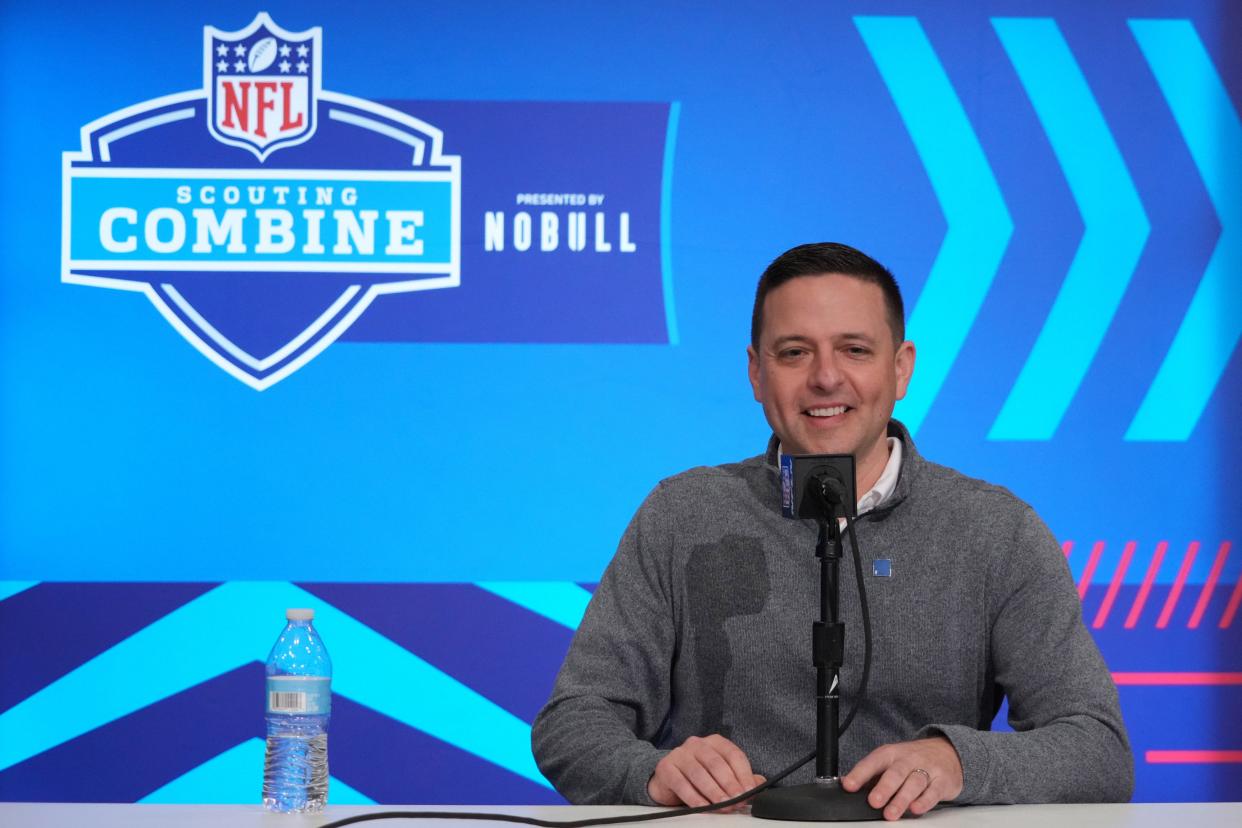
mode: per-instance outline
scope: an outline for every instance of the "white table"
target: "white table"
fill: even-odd
[[[566,820],[648,813],[653,809],[634,806],[329,806],[323,814],[314,817],[266,813],[261,806],[231,805],[166,805],[23,803],[0,802],[0,826],[7,828],[310,828],[356,814],[406,810],[435,810],[499,812],[555,820]],[[1158,804],[985,806],[946,808],[921,817],[916,824],[941,828],[964,826],[1003,826],[1007,828],[1164,828],[1179,826],[1198,828],[1239,828],[1242,824],[1242,803],[1162,803]],[[774,822],[758,820],[746,814],[701,814],[651,822],[651,826],[696,824],[696,828],[760,828]],[[391,819],[358,823],[369,828],[460,828],[506,825],[514,823]],[[785,825],[809,825],[805,823],[781,823]]]

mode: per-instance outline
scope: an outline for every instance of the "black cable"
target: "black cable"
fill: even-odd
[[[429,811],[390,811],[361,814],[326,823],[318,828],[336,828],[368,821],[391,819],[447,819],[506,822],[537,826],[541,828],[588,828],[592,826],[651,821],[724,809],[739,804],[776,784],[815,758],[816,751],[811,752],[772,778],[757,786],[733,798],[704,806],[676,808],[645,814],[560,821],[506,814],[477,812]],[[850,539],[859,593],[864,633],[864,663],[859,688],[850,710],[838,731],[838,735],[843,734],[852,722],[863,700],[869,679],[872,644],[871,626],[859,547],[852,519],[846,518],[846,531]]]
[[[335,828],[367,821],[398,818],[417,819],[431,818],[509,822],[551,828],[586,828],[590,826],[649,821],[724,809],[740,803],[779,782],[814,758],[816,752],[812,752],[771,779],[733,798],[703,806],[677,808],[630,816],[601,817],[588,819],[559,821],[514,815],[479,812],[426,811],[393,811],[362,814],[345,818],[323,825],[318,828]]]

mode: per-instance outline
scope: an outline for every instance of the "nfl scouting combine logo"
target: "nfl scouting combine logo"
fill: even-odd
[[[460,157],[444,154],[442,131],[414,116],[389,107],[321,89],[323,57],[320,28],[290,33],[261,12],[247,28],[229,32],[207,26],[203,36],[203,88],[139,103],[96,120],[81,129],[81,149],[63,154],[62,278],[64,282],[144,293],[173,327],[199,351],[236,378],[261,391],[299,369],[347,330],[378,295],[460,286]]]

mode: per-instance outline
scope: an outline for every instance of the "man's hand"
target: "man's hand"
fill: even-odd
[[[878,779],[867,800],[873,808],[882,809],[885,820],[897,820],[907,811],[916,816],[924,814],[940,802],[954,799],[961,793],[963,785],[963,771],[957,751],[946,738],[938,737],[881,746],[862,759],[842,780],[842,788],[854,793],[872,779]]]
[[[749,761],[741,749],[723,736],[714,734],[706,737],[691,737],[660,760],[648,784],[648,794],[658,804],[672,806],[684,804],[694,808],[731,799],[765,781],[763,777],[752,773]]]

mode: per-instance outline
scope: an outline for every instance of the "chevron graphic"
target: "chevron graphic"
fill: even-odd
[[[872,56],[906,126],[949,226],[933,266],[909,318],[909,338],[919,343],[918,377],[895,412],[914,434],[918,430],[940,390],[978,314],[1013,233],[1013,223],[987,159],[951,83],[916,17],[876,17],[858,16],[853,20]]]
[[[1040,334],[988,434],[990,440],[1051,440],[1098,352],[1144,251],[1152,227],[1131,175],[1092,92],[1057,23],[1051,18],[992,18],[993,25],[1046,134],[1084,222],[1084,234]],[[935,401],[978,314],[1012,234],[1013,225],[996,180],[950,82],[916,17],[856,17],[855,23],[890,92],[942,206],[949,229],[909,320],[910,337],[919,344],[919,379],[897,407],[897,415],[915,432]],[[1171,110],[1222,224],[1221,235],[1177,334],[1125,436],[1130,441],[1186,441],[1193,432],[1242,337],[1242,242],[1237,228],[1242,219],[1242,124],[1226,90],[1190,20],[1130,20],[1129,24]]]
[[[1036,111],[1080,211],[1086,230],[1051,310],[1031,352],[987,437],[994,440],[1051,440],[1093,360],[1125,292],[1149,234],[1150,225],[1129,172],[1101,112],[1055,20],[998,18],[991,21]]]
[[[447,743],[456,745],[536,784],[549,786],[534,764],[529,747],[529,725],[497,705],[331,605],[292,584],[230,582],[187,603],[0,714],[0,771],[139,709],[247,663],[264,660],[272,638],[273,620],[285,606],[315,607],[316,621],[334,658],[334,692]]]
[[[1128,24],[1163,93],[1220,220],[1222,233],[1170,348],[1125,435],[1128,441],[1183,441],[1189,439],[1242,336],[1242,142],[1242,125],[1229,95],[1192,23],[1186,20],[1131,20]]]
[[[39,585],[39,594],[0,603],[1,621],[30,630],[46,619],[46,642],[21,646],[9,627],[6,652],[24,651],[17,666],[41,688],[6,711],[0,741],[7,749],[16,728],[53,733],[20,742],[0,775],[0,800],[256,803],[263,757],[260,708],[251,691],[261,687],[262,657],[277,608],[291,603],[313,605],[336,662],[335,683],[343,685],[334,702],[330,801],[337,804],[380,802],[558,802],[548,787],[449,743],[471,729],[432,731],[427,722],[446,716],[486,716],[486,726],[511,720],[510,714],[454,686],[499,672],[500,683],[548,681],[568,643],[571,622],[590,589],[568,582],[490,582],[483,584],[337,584],[233,583],[219,586],[176,584],[113,585],[109,584]],[[1115,670],[1119,685],[1135,686],[1134,694],[1157,692],[1193,695],[1198,687],[1239,685],[1242,675],[1231,644],[1241,632],[1242,564],[1228,540],[1151,543],[1067,540],[1062,545],[1093,633]],[[81,619],[122,614],[123,603],[143,606],[134,617],[105,627],[88,645],[96,657],[76,658],[59,679],[46,679],[48,666],[34,653],[79,637]],[[529,663],[540,678],[500,662],[476,635],[493,629],[502,649],[552,649]],[[395,680],[411,690],[413,715],[390,702],[383,687]],[[169,653],[214,653],[206,667],[180,664]],[[388,635],[392,622],[432,627],[414,636]],[[93,698],[103,700],[58,731],[59,720]],[[476,647],[448,663],[434,641],[460,653],[463,639]],[[527,733],[519,723],[504,738],[523,738],[512,754],[528,752]],[[1167,647],[1151,648],[1149,634],[1155,628],[1175,640]],[[505,703],[493,682],[487,692],[499,705]],[[172,696],[166,695],[202,677],[211,677]],[[1152,726],[1131,718],[1132,733]],[[446,693],[458,696],[444,703],[432,696]],[[376,671],[376,653],[388,660]],[[136,620],[139,632],[123,635]],[[84,606],[66,610],[67,600]]]

